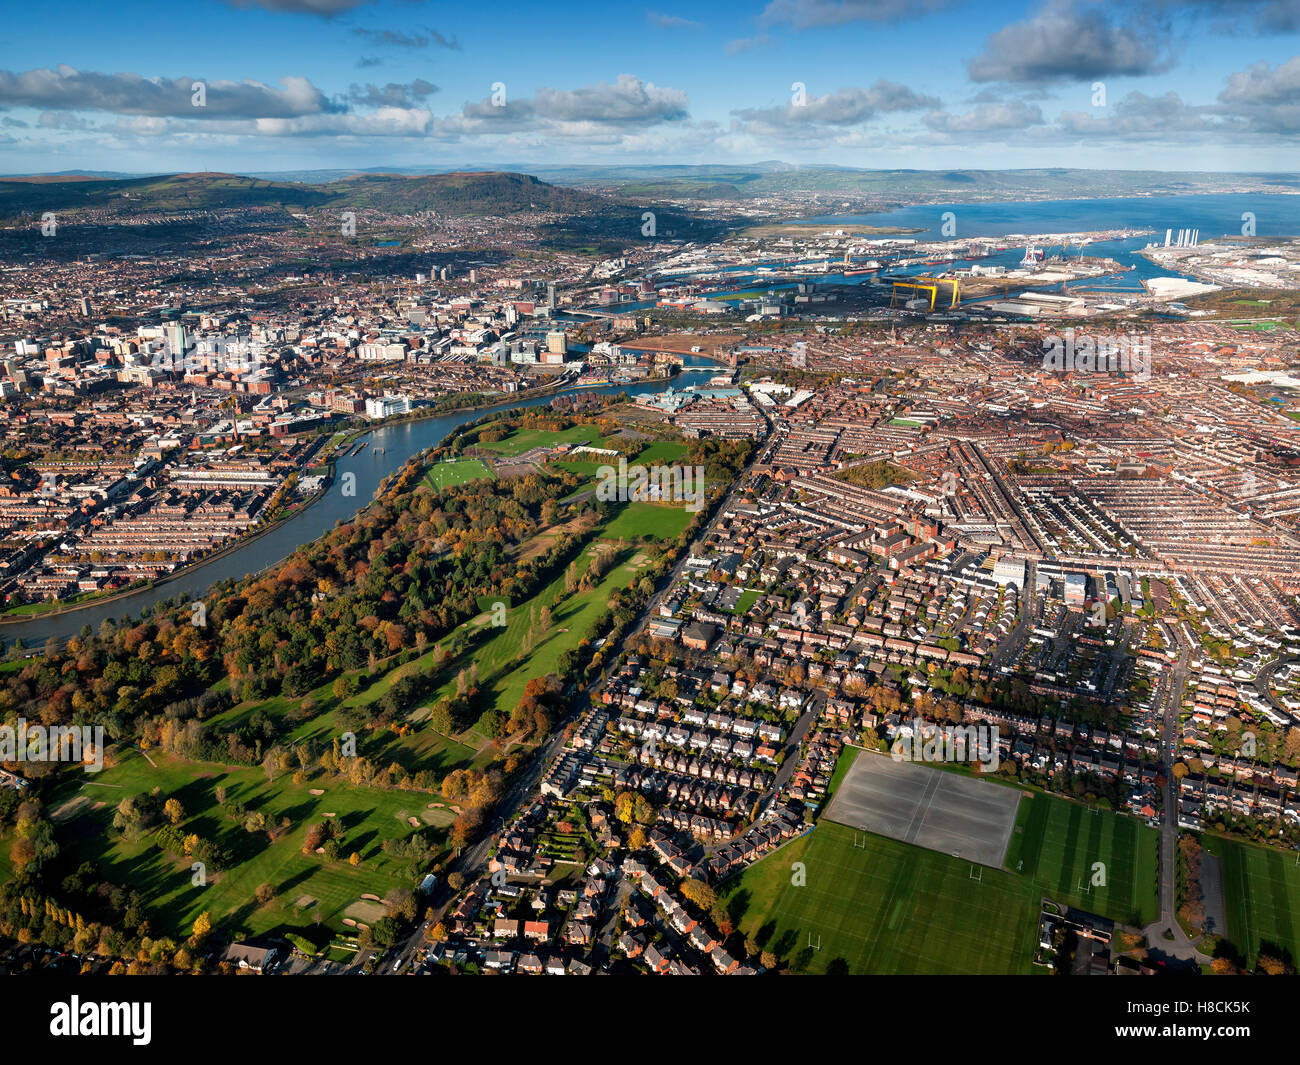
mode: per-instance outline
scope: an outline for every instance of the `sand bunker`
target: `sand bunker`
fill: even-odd
[[[90,800],[82,795],[77,795],[61,804],[52,810],[50,815],[53,820],[62,821],[75,816],[82,808],[90,805]],[[105,803],[99,802],[95,807],[102,807]]]

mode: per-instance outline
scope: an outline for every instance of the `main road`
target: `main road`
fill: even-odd
[[[1164,780],[1163,797],[1163,814],[1160,829],[1159,856],[1159,888],[1160,918],[1144,930],[1148,949],[1187,963],[1208,963],[1210,959],[1200,954],[1177,920],[1178,789],[1173,770],[1177,755],[1179,738],[1178,717],[1187,680],[1191,648],[1180,631],[1175,629],[1179,644],[1179,658],[1171,668],[1163,686],[1161,756]]]

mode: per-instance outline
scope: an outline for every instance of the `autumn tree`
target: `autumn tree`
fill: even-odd
[[[688,878],[681,885],[682,894],[702,910],[707,911],[711,910],[716,901],[716,895],[712,888],[702,881]]]
[[[195,920],[192,927],[192,934],[190,940],[192,944],[197,945],[201,944],[207,937],[210,933],[212,928],[210,915],[207,911],[203,911]]]

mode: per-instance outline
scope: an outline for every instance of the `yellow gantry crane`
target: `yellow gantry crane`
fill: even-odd
[[[951,301],[949,305],[952,309],[958,307],[960,302],[960,291],[958,279],[939,279],[918,274],[912,281],[892,281],[893,289],[891,296],[891,308],[895,306],[899,295],[904,293],[900,290],[918,290],[930,293],[930,310],[934,311],[941,286],[951,286]]]

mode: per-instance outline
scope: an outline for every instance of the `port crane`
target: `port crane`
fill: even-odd
[[[891,293],[891,308],[895,306],[899,295],[906,295],[905,290],[916,290],[930,293],[930,310],[934,311],[941,286],[951,286],[951,297],[950,308],[958,308],[960,301],[960,287],[957,279],[942,279],[918,275],[911,281],[892,281],[893,289]]]

